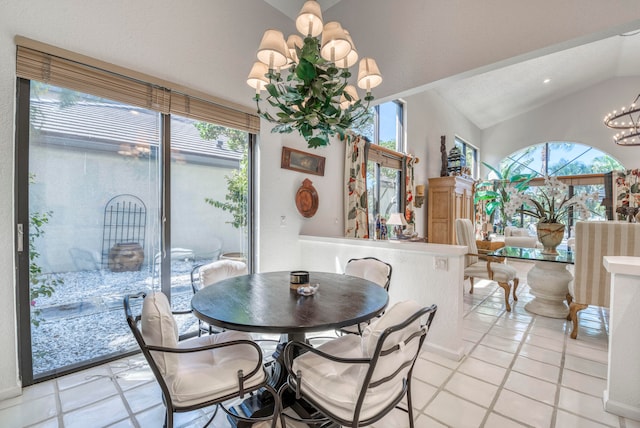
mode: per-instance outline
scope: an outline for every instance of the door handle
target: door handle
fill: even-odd
[[[23,224],[19,223],[17,225],[17,251],[19,252],[23,252],[24,250],[24,242],[23,244],[24,236],[24,231]]]

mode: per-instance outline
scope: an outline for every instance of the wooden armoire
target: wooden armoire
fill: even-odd
[[[455,229],[455,219],[460,218],[467,218],[474,222],[473,188],[474,182],[472,179],[459,176],[445,176],[445,177],[428,178],[427,242],[431,243],[452,244],[456,244]]]

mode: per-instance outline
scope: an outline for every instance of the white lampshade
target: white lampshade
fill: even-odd
[[[345,96],[341,94],[340,101],[340,108],[343,110],[347,109],[349,106],[356,102],[359,98],[356,89],[353,85],[347,85],[344,90],[344,92],[350,95],[352,99],[351,101],[347,100]]]
[[[284,37],[281,31],[272,29],[267,29],[264,34],[257,53],[258,60],[267,65],[271,69],[278,67],[282,67],[286,65],[288,61],[288,52],[284,38]]]
[[[297,63],[298,61],[296,47],[301,48],[303,47],[304,43],[303,39],[299,35],[294,34],[287,37],[287,46],[289,53],[289,58],[291,62]]]
[[[320,54],[326,60],[332,62],[337,62],[347,56],[352,49],[346,33],[339,22],[333,21],[324,25]]]
[[[342,68],[349,68],[356,64],[358,58],[358,54],[352,39],[348,31],[345,29],[344,31],[347,39],[351,45],[351,49],[349,53],[348,53],[346,57],[339,61],[337,65]]]
[[[389,218],[386,222],[387,226],[388,225],[407,226],[407,223],[405,219],[404,215],[403,215],[399,213],[391,213]]]
[[[321,9],[320,5],[315,0],[308,0],[303,6],[296,20],[296,28],[301,34],[314,37],[320,35],[323,29],[323,25]]]
[[[379,85],[382,81],[382,77],[379,70],[377,65],[374,59],[370,58],[361,58],[359,65],[359,69],[357,83],[359,87],[368,91],[373,88]]]
[[[253,65],[247,79],[247,84],[258,91],[263,90],[265,85],[270,82],[265,76],[268,72],[268,66],[262,62],[256,61]]]

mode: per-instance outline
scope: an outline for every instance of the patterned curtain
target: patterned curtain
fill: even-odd
[[[404,159],[403,166],[405,170],[405,193],[406,197],[405,202],[405,219],[409,225],[410,232],[412,233],[415,229],[415,221],[414,194],[414,164],[417,163],[417,159],[408,155]]]
[[[366,177],[366,168],[367,164],[366,155],[366,141],[364,137],[349,133],[345,138],[345,202],[345,237],[369,238],[368,211]]]

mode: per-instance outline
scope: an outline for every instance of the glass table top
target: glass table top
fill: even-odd
[[[527,260],[552,262],[572,264],[574,263],[574,252],[564,249],[557,249],[558,255],[552,255],[542,254],[542,250],[533,248],[509,247],[503,247],[489,253],[492,256]]]

